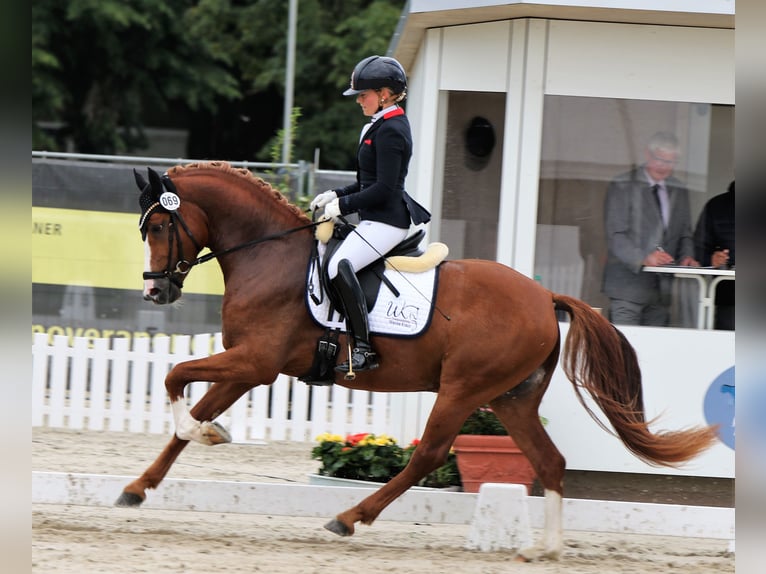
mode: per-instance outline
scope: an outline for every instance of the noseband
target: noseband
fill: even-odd
[[[195,264],[183,258],[183,246],[180,235],[179,224],[193,243],[198,253],[202,249],[183,218],[180,213],[174,211],[170,213],[170,221],[168,225],[168,261],[167,268],[163,271],[147,271],[143,272],[143,280],[166,278],[178,287],[182,287],[184,278]],[[174,268],[172,263],[174,242],[177,244],[178,254],[178,260]]]

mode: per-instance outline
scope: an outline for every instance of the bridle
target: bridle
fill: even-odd
[[[165,271],[147,271],[143,272],[143,280],[156,279],[162,279],[166,278],[179,288],[182,288],[184,278],[199,261],[190,262],[184,258],[183,251],[183,244],[181,240],[179,225],[191,240],[198,253],[202,248],[183,218],[181,214],[176,211],[170,211],[170,220],[168,224],[168,262]],[[174,268],[172,263],[173,259],[173,254],[174,238],[177,245],[178,253],[178,260]],[[146,220],[152,210],[146,212]],[[158,203],[154,210],[162,207]]]
[[[162,271],[144,271],[143,280],[158,279],[167,279],[178,287],[182,289],[184,279],[194,266],[222,256],[232,252],[286,236],[299,231],[317,226],[320,222],[316,221],[257,239],[215,252],[208,253],[191,261],[184,259],[182,242],[179,227],[182,228],[193,244],[197,252],[201,251],[202,247],[178,210],[167,210],[158,200],[146,206],[140,219],[139,227],[145,240],[147,232],[148,220],[151,214],[160,210],[169,213],[170,219],[168,226],[168,261],[166,269]],[[163,186],[173,193],[177,193],[173,184],[166,173],[161,178]],[[178,252],[178,262],[173,266],[173,255],[174,237]],[[148,193],[149,189],[145,189],[143,193]]]

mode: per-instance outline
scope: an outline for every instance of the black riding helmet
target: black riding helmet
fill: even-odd
[[[349,89],[344,91],[342,95],[349,96],[356,95],[365,90],[387,87],[397,94],[404,92],[407,86],[407,81],[405,71],[399,62],[393,58],[374,55],[361,60],[355,67],[352,73]]]

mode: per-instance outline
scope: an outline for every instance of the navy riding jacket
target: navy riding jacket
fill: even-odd
[[[401,228],[409,228],[411,217],[408,205],[409,196],[405,193],[404,184],[412,152],[412,139],[409,121],[402,108],[395,108],[375,121],[363,136],[359,144],[357,159],[357,178],[355,182],[345,187],[333,190],[338,194],[340,210],[342,215],[358,212],[360,219],[377,221]]]

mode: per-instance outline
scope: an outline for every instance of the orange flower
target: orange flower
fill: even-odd
[[[354,446],[363,440],[368,436],[368,433],[359,433],[355,434],[346,436],[346,442]]]

